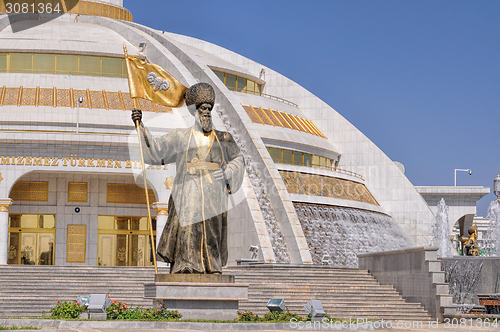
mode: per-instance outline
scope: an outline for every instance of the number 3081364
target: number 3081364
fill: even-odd
[[[60,4],[58,3],[54,6],[50,3],[45,4],[41,3],[36,4],[34,3],[29,3],[6,3],[5,5],[7,14],[30,13],[36,13],[34,12],[41,13],[61,13]]]

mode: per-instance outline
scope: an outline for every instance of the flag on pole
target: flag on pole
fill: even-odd
[[[125,57],[126,61],[131,98],[143,98],[168,107],[178,107],[182,106],[185,100],[185,93],[188,88],[183,85],[161,67],[157,65],[145,62],[135,56],[128,56],[126,48],[124,44]]]

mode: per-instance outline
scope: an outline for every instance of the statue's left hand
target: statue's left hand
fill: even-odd
[[[224,174],[223,170],[219,168],[219,169],[214,170],[212,174],[214,178],[218,181],[220,181],[224,180]]]

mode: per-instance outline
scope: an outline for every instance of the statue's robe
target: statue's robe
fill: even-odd
[[[243,179],[244,169],[244,161],[239,149],[229,133],[214,130],[211,144],[201,146],[197,139],[193,128],[176,129],[166,135],[159,137],[153,137],[147,129],[142,126],[144,136],[146,136],[144,154],[146,164],[161,165],[175,163],[177,172],[169,201],[168,218],[160,239],[157,251],[158,259],[171,264],[171,273],[222,273],[222,267],[226,265],[228,256],[227,241],[227,219],[228,197],[231,192],[236,192],[240,187]],[[215,164],[220,166],[223,171],[224,179],[218,181],[212,176],[213,170],[192,170],[193,159]]]

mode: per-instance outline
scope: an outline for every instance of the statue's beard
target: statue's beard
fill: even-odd
[[[199,120],[200,120],[200,124],[203,131],[203,132],[208,133],[212,131],[212,122],[210,117],[206,116],[201,116]]]

